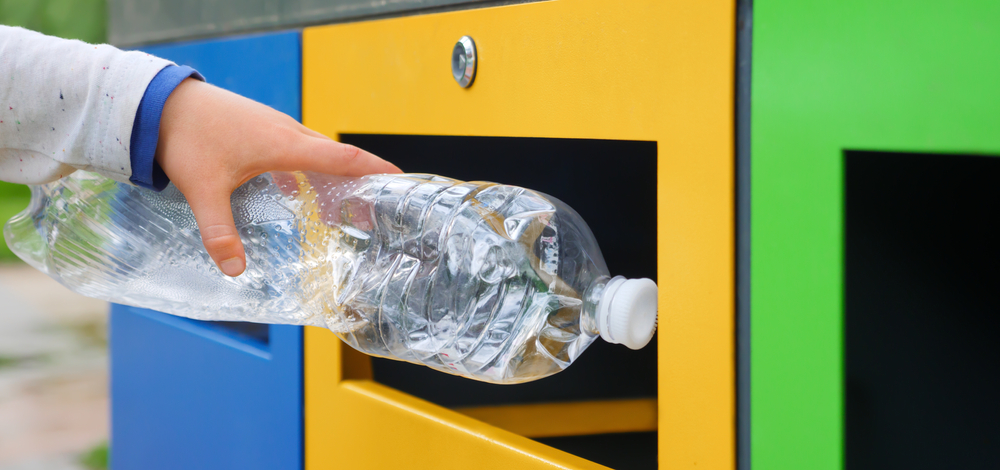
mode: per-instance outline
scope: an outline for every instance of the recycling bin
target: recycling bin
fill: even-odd
[[[1000,67],[994,58],[1000,48],[1000,12],[995,2],[804,2],[775,0],[754,2],[750,120],[751,214],[750,314],[751,320],[750,444],[754,469],[998,468],[995,425],[1000,413],[995,397],[998,373],[996,267],[1000,259],[995,239],[1000,163]]]
[[[114,469],[240,468],[245,469],[302,468],[302,328],[298,326],[199,321],[121,305],[113,305],[110,320],[111,420],[111,458]],[[300,32],[294,31],[247,36],[220,38],[143,47],[142,50],[197,69],[210,82],[263,103],[298,119],[300,112]]]
[[[389,158],[407,171],[436,172],[460,178],[522,184],[559,197],[581,212],[593,229],[612,271],[656,278],[660,287],[660,317],[655,350],[632,352],[620,346],[597,344],[565,372],[529,385],[492,386],[455,378],[413,366],[359,356],[327,330],[305,329],[305,460],[307,468],[473,467],[478,468],[654,468],[732,468],[735,464],[734,306],[734,110],[734,5],[697,2],[632,2],[568,1],[531,3],[311,27],[303,30],[303,122],[309,127]],[[475,45],[476,72],[468,88],[454,76],[450,59],[460,39],[467,36]]]
[[[612,271],[659,282],[659,331],[650,346],[637,352],[598,341],[568,370],[528,385],[490,385],[355,352],[326,329],[195,321],[123,306],[112,308],[112,461],[117,468],[647,468],[684,469],[996,468],[997,367],[996,224],[1000,154],[1000,12],[995,2],[844,2],[641,0],[614,3],[595,0],[519,1],[207,0],[197,5],[169,0],[109,0],[109,36],[115,44],[149,51],[198,69],[209,81],[279,109],[328,136],[371,150],[409,171],[516,184],[550,193],[578,210],[590,224]]]
[[[650,346],[638,351],[597,341],[572,367],[552,377],[522,385],[490,385],[356,352],[326,329],[195,321],[118,305],[112,312],[112,460],[115,468],[734,468],[737,464],[735,147],[736,13],[734,2],[565,0],[549,2],[419,2],[423,11],[399,2],[372,3],[352,0],[321,2],[205,2],[196,11],[165,0],[111,1],[110,38],[119,45],[136,47],[197,68],[210,82],[278,108],[330,137],[366,148],[410,171],[515,184],[544,191],[570,204],[589,222],[613,273],[655,279],[660,286],[659,331]],[[454,55],[465,37],[476,53],[455,62],[475,68],[455,74]],[[280,32],[246,33],[276,27]]]

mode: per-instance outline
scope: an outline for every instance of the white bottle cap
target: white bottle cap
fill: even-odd
[[[598,305],[598,327],[601,337],[607,342],[624,345],[636,351],[647,345],[652,338],[657,326],[658,290],[656,283],[648,278],[636,279],[628,279],[618,276],[608,282]]]

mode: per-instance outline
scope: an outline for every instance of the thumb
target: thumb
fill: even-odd
[[[232,277],[238,276],[244,272],[246,265],[244,249],[235,226],[230,203],[230,194],[224,190],[215,190],[197,194],[197,197],[188,199],[199,228],[203,243],[208,253],[223,273]]]

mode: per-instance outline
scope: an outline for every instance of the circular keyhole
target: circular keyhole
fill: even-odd
[[[456,44],[453,49],[452,56],[452,68],[453,78],[464,88],[470,87],[475,77],[476,69],[476,51],[475,44],[471,37],[467,36],[463,36]]]

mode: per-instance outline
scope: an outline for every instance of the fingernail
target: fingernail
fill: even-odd
[[[220,266],[221,270],[227,275],[232,277],[236,277],[244,271],[245,267],[244,261],[238,257],[234,257],[227,260],[221,261]]]

